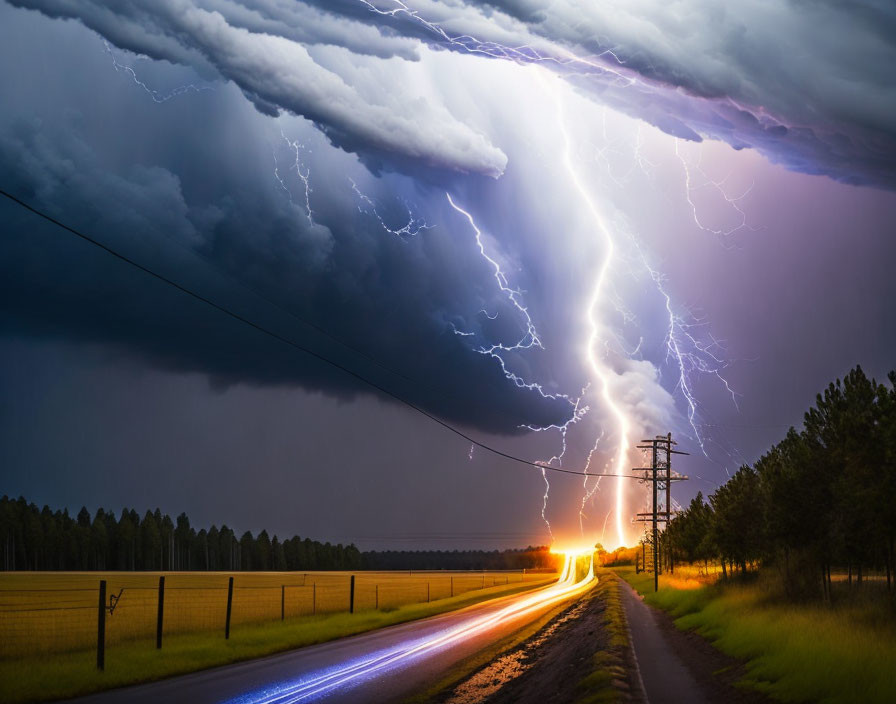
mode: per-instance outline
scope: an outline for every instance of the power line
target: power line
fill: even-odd
[[[360,374],[273,331],[188,288],[145,266],[86,234],[58,220],[52,216],[30,205],[4,190],[0,188],[0,194],[28,211],[85,241],[154,278],[203,303],[225,315],[337,369],[422,415],[475,446],[502,458],[542,470],[579,476],[643,478],[637,475],[621,475],[605,473],[582,472],[553,466],[524,459],[499,450],[473,438],[449,423],[393,392],[368,379]]]
[[[356,346],[338,337],[324,327],[304,318],[280,303],[239,279],[230,272],[220,266],[210,258],[185,245],[182,241],[162,232],[168,241],[192,257],[205,263],[230,281],[293,319],[370,362],[381,369],[410,383],[436,392],[442,395],[444,391],[422,380],[413,378],[392,367]],[[456,397],[456,394],[448,394]]]

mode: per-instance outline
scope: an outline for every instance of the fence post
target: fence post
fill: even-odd
[[[281,621],[285,621],[285,585],[281,585]]]
[[[316,615],[316,581],[312,585],[312,615]]]
[[[355,589],[355,575],[351,575],[350,580],[350,598],[349,609],[350,613],[354,613]]]
[[[157,649],[161,649],[162,645],[163,627],[164,592],[165,584],[165,576],[159,576],[158,599],[157,624],[157,637],[156,641]]]
[[[225,634],[225,639],[229,639],[232,609],[233,588],[234,578],[231,576],[228,583],[228,592],[226,613]]]
[[[98,612],[97,651],[97,668],[104,671],[105,641],[105,616],[106,610],[105,606],[106,598],[106,580],[100,580],[99,585]]]

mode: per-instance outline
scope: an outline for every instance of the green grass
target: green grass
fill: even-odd
[[[896,621],[887,598],[842,603],[833,608],[818,604],[794,604],[771,598],[760,582],[712,584],[688,589],[675,588],[662,578],[659,591],[654,594],[652,576],[635,574],[633,569],[618,568],[616,572],[646,597],[644,601],[670,612],[678,628],[695,630],[725,653],[747,662],[747,673],[742,683],[782,701],[791,702],[813,701],[829,703],[864,702],[896,702]]]
[[[442,600],[377,611],[366,611],[355,614],[341,613],[305,617],[293,620],[234,628],[228,641],[219,634],[203,633],[166,636],[162,651],[155,650],[155,642],[140,641],[117,644],[107,650],[105,671],[100,672],[95,669],[95,650],[0,661],[0,701],[11,704],[61,699],[126,685],[155,680],[267,655],[459,609],[493,598],[514,594],[541,586],[553,580],[553,576],[544,581],[489,588]]]

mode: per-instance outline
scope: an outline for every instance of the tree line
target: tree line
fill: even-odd
[[[4,495],[0,500],[0,534],[3,570],[52,570],[85,571],[101,570],[204,571],[275,571],[431,569],[488,570],[553,567],[553,558],[545,547],[498,551],[372,551],[363,553],[353,545],[334,545],[296,536],[284,540],[263,530],[256,535],[248,531],[240,535],[226,525],[195,530],[185,512],[173,519],[159,510],[145,512],[142,519],[136,510],[125,508],[119,514],[100,508],[92,516],[84,506],[73,519],[67,509],[53,511],[47,506],[40,508],[21,497],[15,500]]]
[[[142,519],[134,509],[124,508],[117,518],[114,512],[99,508],[92,517],[85,506],[73,519],[66,510],[52,511],[47,505],[41,509],[22,498],[13,500],[5,495],[0,501],[0,529],[4,570],[198,570],[221,571],[250,570],[339,570],[358,569],[361,564],[361,552],[353,545],[323,543],[298,536],[283,540],[263,530],[255,537],[249,530],[240,535],[226,525],[195,530],[185,512],[173,519],[158,509],[145,512]]]
[[[804,595],[814,593],[830,598],[832,568],[846,570],[849,584],[860,584],[868,570],[886,571],[888,590],[893,588],[894,546],[896,539],[896,371],[888,375],[889,385],[868,378],[859,366],[818,394],[814,406],[805,413],[802,429],[793,428],[752,466],[744,465],[705,501],[701,493],[669,523],[662,542],[678,561],[720,561],[724,573],[747,570],[749,565],[771,565],[780,570],[788,593]]]
[[[368,552],[363,553],[362,560],[366,569],[381,570],[511,570],[556,568],[557,557],[549,552],[549,548],[544,546],[530,546],[523,549],[513,549],[486,551],[481,550],[451,551],[444,550],[392,551]]]

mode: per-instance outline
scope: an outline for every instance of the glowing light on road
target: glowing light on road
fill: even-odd
[[[357,659],[318,674],[310,675],[297,682],[260,695],[250,695],[234,699],[232,704],[294,704],[319,698],[332,690],[383,675],[390,670],[410,664],[446,648],[528,616],[580,595],[592,588],[597,579],[594,573],[593,548],[564,552],[564,563],[558,581],[552,585],[515,599],[494,613],[473,616],[461,624],[422,638],[413,639],[370,656]],[[578,558],[591,555],[586,573],[580,580],[576,579]]]

